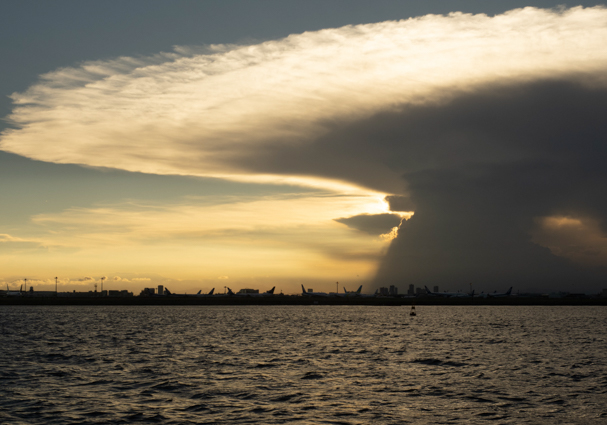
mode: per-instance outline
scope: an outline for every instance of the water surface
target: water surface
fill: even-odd
[[[1,306],[0,319],[0,423],[50,423],[309,423],[348,424],[389,423],[465,423],[592,424],[607,423],[607,307],[417,306],[417,317],[409,317],[409,307],[337,306],[107,306],[69,307]]]

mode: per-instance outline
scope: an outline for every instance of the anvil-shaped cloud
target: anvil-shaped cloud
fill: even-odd
[[[12,95],[16,106],[10,118],[15,128],[2,133],[1,149],[43,161],[118,168],[149,173],[210,176],[256,182],[299,183],[345,193],[399,195],[388,199],[395,210],[415,209],[415,215],[402,229],[378,275],[385,281],[411,278],[413,283],[444,283],[448,278],[489,280],[498,273],[508,279],[522,277],[537,260],[542,271],[554,256],[531,242],[532,225],[541,217],[583,214],[603,223],[604,211],[592,200],[599,181],[604,182],[605,173],[578,169],[605,155],[595,142],[606,126],[596,112],[605,106],[607,58],[607,9],[599,7],[555,10],[519,9],[495,17],[457,13],[310,32],[249,46],[218,45],[202,49],[182,48],[150,58],[120,58],[113,61],[91,62],[47,74],[24,93]],[[439,273],[428,271],[447,240],[450,253],[463,249],[449,261],[439,260],[446,268]],[[522,252],[528,266],[505,265],[499,257],[515,262],[520,257],[504,253]],[[483,272],[475,273],[474,257],[483,251]],[[567,199],[558,195],[557,185],[571,186]],[[501,248],[483,250],[488,245]]]
[[[285,39],[247,46],[211,45],[201,53],[187,49],[146,59],[122,58],[105,62],[88,62],[77,68],[65,68],[47,74],[24,93],[12,95],[16,106],[9,119],[19,128],[3,133],[1,149],[39,160],[90,165],[154,173],[230,176],[248,180],[269,175],[286,180],[294,176],[325,177],[400,191],[399,170],[344,152],[336,152],[331,157],[303,163],[290,173],[273,162],[279,149],[301,149],[325,135],[337,124],[356,122],[397,106],[445,102],[463,92],[493,83],[564,77],[573,73],[601,73],[607,63],[605,9],[576,9],[557,12],[528,8],[493,17],[455,13],[449,16],[428,16],[408,20],[346,27],[290,36]]]

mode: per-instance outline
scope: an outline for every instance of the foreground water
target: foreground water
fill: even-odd
[[[408,307],[321,306],[77,307],[4,307],[0,308],[0,423],[273,423],[367,424],[372,423],[571,423],[580,424],[607,423],[607,307],[417,307],[418,316],[410,317]]]

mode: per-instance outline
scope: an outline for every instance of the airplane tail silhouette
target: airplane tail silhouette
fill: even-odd
[[[358,295],[360,295],[362,290],[362,285],[360,285],[358,289],[354,292],[353,293],[353,294]],[[344,285],[343,290],[344,288],[344,293],[347,294],[348,294],[348,292],[345,287]],[[350,294],[352,294],[351,292]]]
[[[201,290],[199,290],[196,295],[200,295],[201,294]]]
[[[273,288],[268,291],[267,290],[267,294],[274,294],[275,288],[274,286]]]
[[[207,294],[209,295],[213,295],[214,291],[215,288],[211,288],[213,289]]]
[[[227,291],[228,289],[228,295],[235,295],[235,294],[228,286]]]
[[[164,290],[167,296],[168,296],[172,295],[170,291],[167,289],[169,288],[165,288]],[[159,295],[161,295],[160,293]]]
[[[512,289],[514,288],[510,287],[508,291],[507,290],[506,295],[509,295],[507,296],[511,295]]]

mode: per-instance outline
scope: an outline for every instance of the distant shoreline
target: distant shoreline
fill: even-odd
[[[85,297],[0,297],[0,306],[18,305],[47,306],[143,306],[232,305],[357,305],[382,306],[440,305],[486,306],[607,306],[607,298],[565,298],[529,297],[484,298],[438,298],[430,297],[408,298],[339,298],[335,297],[323,298],[295,296],[284,296],[279,295],[271,297],[231,297],[227,296],[207,297],[142,297],[138,296],[126,297],[97,297],[93,296]]]

